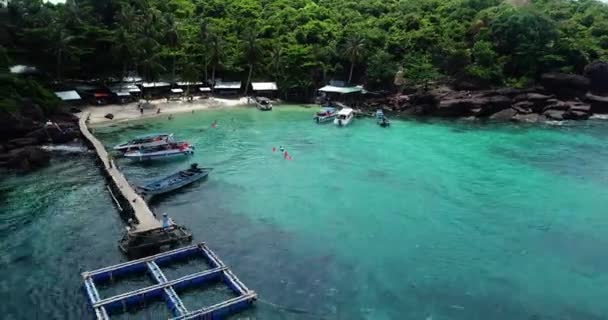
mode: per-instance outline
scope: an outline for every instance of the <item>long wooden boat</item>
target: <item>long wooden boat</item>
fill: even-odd
[[[160,133],[162,134],[150,134],[137,137],[127,142],[117,145],[112,149],[119,151],[125,152],[130,150],[146,148],[160,146],[168,144],[173,142],[173,134]]]
[[[137,187],[138,191],[145,197],[151,198],[150,197],[176,190],[199,180],[206,178],[213,169],[211,168],[199,168],[197,163],[193,163],[189,169],[180,171],[171,175],[164,177],[150,183]]]
[[[159,160],[180,157],[193,155],[194,151],[192,146],[185,142],[178,142],[176,143],[171,143],[164,145],[126,152],[123,157],[136,161]]]

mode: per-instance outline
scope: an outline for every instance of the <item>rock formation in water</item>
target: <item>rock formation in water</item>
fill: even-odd
[[[581,75],[561,73],[547,73],[540,76],[540,87],[522,89],[504,88],[489,90],[455,90],[448,87],[441,87],[428,91],[419,91],[409,95],[400,94],[384,99],[371,100],[367,106],[372,109],[382,107],[408,115],[426,116],[476,118],[486,118],[496,120],[530,122],[540,122],[548,120],[584,120],[595,114],[608,114],[608,63],[602,62],[595,62],[585,67],[585,76]],[[463,88],[461,83],[456,83],[455,88]]]
[[[69,113],[57,112],[47,115],[41,107],[25,99],[20,102],[16,111],[11,111],[0,109],[0,167],[3,167],[28,171],[44,166],[49,163],[50,157],[48,152],[39,148],[40,144],[57,143],[66,143],[79,137],[75,117]],[[53,124],[46,124],[49,120]]]

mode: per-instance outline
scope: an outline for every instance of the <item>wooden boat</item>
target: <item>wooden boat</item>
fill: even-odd
[[[338,112],[336,117],[334,120],[334,124],[341,127],[346,126],[351,123],[354,117],[354,110],[350,108],[343,108]]]
[[[265,97],[255,97],[255,100],[256,106],[259,110],[264,111],[271,111],[272,109],[272,105],[271,100]]]
[[[319,111],[317,112],[313,118],[316,123],[322,123],[331,121],[335,118],[337,114],[337,110],[335,108],[331,107],[324,107]]]
[[[162,178],[137,188],[140,193],[144,196],[149,197],[169,192],[183,187],[194,182],[207,177],[212,170],[212,168],[199,168],[197,163],[193,163],[189,169],[180,171],[176,173]]]
[[[390,122],[381,109],[378,109],[376,112],[376,123],[382,127],[386,127],[390,126]]]
[[[192,155],[194,152],[192,146],[185,142],[178,142],[176,143],[171,143],[164,145],[153,147],[145,148],[138,150],[126,152],[123,157],[136,161],[160,160],[179,157]]]
[[[131,150],[152,147],[161,146],[173,142],[173,134],[150,134],[146,135],[140,136],[134,139],[124,143],[117,145],[112,149],[119,151],[125,152]]]

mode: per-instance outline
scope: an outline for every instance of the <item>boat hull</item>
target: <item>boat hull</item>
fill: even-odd
[[[325,123],[333,121],[335,119],[336,115],[332,115],[328,116],[316,116],[313,118],[315,122],[319,124],[321,123]]]
[[[352,121],[353,118],[351,117],[352,118],[342,119],[334,119],[334,124],[340,127],[343,127],[349,125]]]
[[[172,159],[182,157],[186,157],[191,155],[195,152],[191,148],[187,148],[183,150],[175,150],[177,151],[170,150],[170,152],[158,152],[143,153],[141,152],[127,153],[123,156],[133,161],[148,161],[157,160]]]
[[[145,196],[150,197],[170,192],[179,189],[195,182],[206,178],[212,170],[211,168],[202,168],[197,172],[193,172],[189,170],[181,171],[175,174],[163,178],[151,183],[138,187],[140,193]],[[185,177],[184,174],[190,174]]]

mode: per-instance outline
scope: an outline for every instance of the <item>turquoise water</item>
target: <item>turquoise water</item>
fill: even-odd
[[[151,205],[158,212],[165,212],[192,230],[196,241],[205,241],[262,300],[252,310],[239,314],[235,319],[565,319],[606,319],[608,315],[608,258],[607,254],[608,152],[605,141],[608,123],[595,121],[543,126],[441,121],[393,121],[391,128],[381,129],[370,119],[358,119],[347,128],[312,124],[313,109],[280,107],[271,112],[243,109],[206,111],[98,129],[96,133],[108,146],[136,135],[153,132],[170,132],[197,145],[195,156],[189,160],[150,164],[119,163],[130,181],[139,182],[182,168],[193,162],[215,168],[208,180],[164,197]],[[51,167],[27,176],[6,175],[0,184],[1,239],[0,292],[4,298],[0,313],[9,319],[55,318],[76,319],[90,316],[80,289],[79,272],[124,261],[115,246],[123,227],[90,155],[55,158]],[[188,295],[188,307],[202,307],[225,292],[212,286],[210,296]],[[125,318],[162,319],[163,306]],[[271,148],[284,145],[294,160],[285,160]],[[210,128],[211,121],[218,120],[218,128]]]

